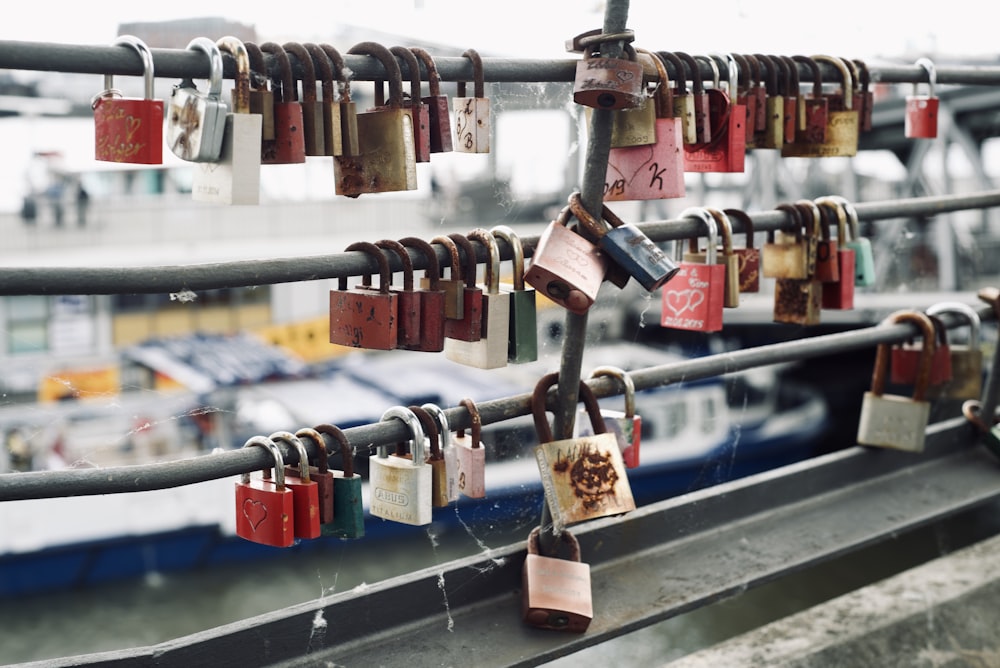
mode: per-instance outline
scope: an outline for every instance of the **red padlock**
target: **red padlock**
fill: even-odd
[[[254,436],[245,443],[243,447],[257,446],[266,448],[273,455],[275,467],[275,478],[274,482],[261,478],[251,479],[249,473],[244,473],[236,486],[236,532],[238,536],[250,541],[276,547],[290,547],[294,541],[293,523],[294,515],[293,492],[285,486],[284,467],[280,451],[274,442],[262,436]]]
[[[838,278],[837,282],[823,283],[821,305],[823,309],[842,310],[850,310],[854,308],[855,279],[855,251],[847,246],[847,214],[840,202],[830,198],[822,197],[815,200],[825,218],[823,225],[837,224],[837,245]],[[835,221],[830,220],[829,216],[835,216]]]
[[[320,511],[319,492],[317,483],[311,480],[309,466],[308,455],[303,443],[292,433],[285,431],[279,431],[270,435],[269,439],[274,442],[282,442],[292,447],[297,451],[299,458],[299,467],[297,475],[289,475],[289,469],[285,469],[285,485],[293,492],[293,531],[296,538],[305,539],[315,539],[321,535],[320,522]]]
[[[899,346],[892,347],[890,382],[897,384],[915,384],[920,371],[921,359],[923,352],[923,342],[909,342]],[[931,366],[929,383],[934,386],[943,384],[951,380],[952,376],[951,359],[951,353],[947,338],[947,329],[936,316],[928,316],[934,326],[936,334],[936,344]]]
[[[462,278],[461,261],[457,246],[454,241],[447,236],[435,236],[431,241],[432,244],[440,244],[445,247],[450,259],[450,275],[447,280],[441,276],[438,283],[440,287],[445,293],[444,317],[449,320],[461,320],[464,316],[464,293],[465,283]],[[421,287],[426,288],[430,286],[429,278],[421,278]]]
[[[375,258],[380,272],[380,284],[377,292],[365,288],[364,283],[370,283],[370,275],[364,277],[362,286],[348,290],[346,276],[338,279],[338,290],[330,290],[330,343],[359,348],[386,350],[396,349],[398,341],[397,306],[397,295],[391,292],[389,288],[391,274],[387,259],[377,246],[369,242],[356,242],[347,247],[346,251],[361,251]]]
[[[449,152],[453,150],[452,133],[448,97],[440,93],[440,77],[433,59],[427,51],[419,47],[411,47],[411,52],[421,60],[428,73],[429,96],[422,97],[420,101],[427,105],[429,120],[430,153]]]
[[[936,72],[933,62],[927,58],[921,58],[915,63],[927,72],[929,90],[927,95],[917,95],[918,84],[914,83],[913,94],[906,97],[906,104],[904,128],[905,138],[928,138],[932,139],[937,137],[937,125],[939,106],[939,99],[935,96]]]
[[[738,260],[739,282],[739,293],[755,293],[760,291],[760,249],[755,247],[753,219],[744,211],[737,209],[724,209],[724,213],[731,219],[735,218],[742,223],[746,239],[746,247],[733,250]]]
[[[727,67],[729,74],[728,92],[724,92],[718,87],[709,90],[709,110],[711,119],[712,139],[708,144],[684,146],[684,170],[688,172],[712,172],[723,173],[744,172],[745,166],[747,108],[738,102],[737,84],[738,80],[738,66],[736,60],[731,53],[727,58]]]
[[[95,159],[110,162],[144,164],[162,164],[164,112],[163,100],[154,99],[154,64],[150,50],[142,40],[130,35],[123,35],[116,40],[115,44],[128,46],[138,52],[144,68],[144,99],[122,98],[120,91],[113,89],[112,75],[105,75],[105,91],[94,98],[92,104],[95,122]]]
[[[420,322],[419,326],[420,336],[416,345],[401,345],[400,348],[430,352],[441,352],[444,348],[445,308],[446,294],[440,285],[440,270],[437,256],[433,246],[422,239],[415,237],[406,237],[398,241],[405,248],[415,248],[426,257],[425,277],[421,282],[421,288],[416,293],[419,303]]]
[[[320,433],[315,429],[306,427],[296,431],[295,436],[300,439],[308,438],[315,443],[317,452],[317,466],[309,466],[309,478],[316,483],[319,499],[319,520],[321,525],[333,522],[335,513],[334,498],[334,474],[329,470],[328,455],[325,441]],[[297,475],[293,468],[289,474]],[[286,467],[286,474],[288,474],[290,467]]]
[[[457,232],[447,235],[462,251],[465,255],[465,265],[462,277],[465,283],[462,293],[462,319],[448,319],[445,323],[445,334],[446,338],[472,342],[479,341],[482,337],[482,291],[476,284],[478,262],[474,247],[469,239]]]
[[[403,288],[395,287],[389,289],[397,295],[397,348],[404,349],[418,349],[420,344],[421,330],[421,301],[419,295],[414,289],[414,272],[411,258],[405,248],[399,242],[387,239],[374,242],[377,247],[392,251],[399,257],[402,265],[403,281]]]
[[[296,91],[290,61],[284,48],[275,42],[266,42],[260,45],[261,51],[269,53],[278,61],[281,79],[272,80],[272,90],[275,94],[274,111],[275,137],[273,141],[263,141],[261,159],[261,164],[293,164],[305,162],[305,141],[303,111],[302,107],[296,100]]]
[[[793,57],[793,61],[806,64],[810,69],[813,80],[813,86],[811,95],[805,99],[805,111],[804,126],[797,128],[796,137],[797,141],[809,143],[822,143],[826,141],[826,130],[829,107],[827,98],[823,96],[822,87],[822,73],[817,61],[806,56],[797,55]]]
[[[716,263],[718,232],[714,217],[706,209],[690,208],[681,213],[681,217],[697,217],[705,223],[708,229],[708,242],[706,254],[706,265],[680,261],[680,271],[662,288],[661,327],[709,332],[720,331],[723,325],[724,288],[726,265]],[[697,252],[697,237],[691,237],[689,249]],[[683,248],[683,244],[678,243],[678,249]]]
[[[816,237],[815,266],[813,274],[814,279],[824,283],[835,283],[839,281],[839,274],[838,241],[831,238],[830,226],[816,203],[810,200],[805,199],[796,201],[796,205],[802,208],[804,220],[808,212],[812,219],[812,228]],[[810,225],[807,220],[805,225]]]

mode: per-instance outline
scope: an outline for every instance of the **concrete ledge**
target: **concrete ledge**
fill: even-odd
[[[889,578],[667,664],[671,668],[717,668],[721,666],[779,666],[801,668],[840,666],[921,667],[1000,666],[1000,573],[1000,537],[995,537]]]

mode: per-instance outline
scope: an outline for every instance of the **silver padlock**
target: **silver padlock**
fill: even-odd
[[[221,98],[223,63],[220,49],[213,41],[204,37],[197,37],[188,44],[187,49],[203,51],[209,58],[210,65],[209,90],[207,94],[200,92],[190,78],[183,80],[172,89],[166,131],[166,143],[173,153],[183,160],[194,162],[216,162],[220,157],[225,130],[227,106]]]
[[[408,457],[389,455],[387,446],[379,446],[376,454],[369,458],[369,469],[371,497],[369,506],[371,515],[400,523],[419,526],[429,524],[432,519],[432,475],[431,466],[425,462],[425,436],[419,420],[413,412],[402,406],[389,408],[382,416],[381,421],[396,419],[402,420],[411,432],[411,451]]]

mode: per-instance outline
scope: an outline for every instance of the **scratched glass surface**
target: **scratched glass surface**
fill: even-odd
[[[539,362],[481,374],[426,353],[330,357],[326,308],[333,281],[155,295],[0,297],[0,435],[0,472],[124,464],[187,457],[240,446],[249,436],[325,422],[375,421],[397,392],[430,387],[445,408],[474,390],[478,401],[527,390],[541,374],[558,368],[565,324],[563,310],[539,309]],[[8,94],[39,93],[20,98],[22,115],[0,117],[5,189],[0,189],[3,266],[149,265],[300,256],[339,251],[353,241],[444,234],[503,224],[524,235],[540,233],[582,181],[587,150],[586,115],[572,101],[571,84],[486,84],[494,129],[490,154],[433,154],[431,163],[417,165],[417,190],[364,196],[355,203],[335,198],[329,160],[263,168],[260,207],[207,207],[190,201],[191,167],[166,151],[161,170],[97,163],[89,101],[102,87],[101,76],[14,72]],[[529,418],[483,431],[487,449],[487,497],[481,503],[438,510],[433,525],[403,529],[388,539],[325,542],[320,550],[286,550],[266,559],[177,571],[165,568],[153,556],[139,577],[94,585],[82,580],[50,592],[18,594],[0,601],[0,663],[10,663],[154,644],[304,601],[324,599],[400,574],[523,541],[540,518],[537,501],[511,505],[497,518],[489,492],[490,467],[504,461],[529,465],[524,490],[540,487],[532,449],[538,442]],[[754,445],[755,427],[771,415],[837,418],[793,455],[813,456],[852,443],[857,401],[870,380],[871,358],[859,356],[758,370],[703,386],[681,383],[675,394],[639,398],[643,435],[640,464],[718,444],[718,454],[697,466],[675,494],[728,480]],[[628,223],[669,219],[693,204],[767,211],[779,202],[836,193],[858,202],[979,189],[999,172],[995,140],[986,140],[979,160],[957,139],[946,149],[933,144],[916,170],[883,150],[850,159],[780,159],[771,151],[750,152],[746,174],[687,174],[685,198],[613,203],[614,211]],[[481,25],[455,25],[456,1],[397,2],[374,18],[360,0],[311,9],[311,21],[274,12],[273,4],[215,3],[212,12],[255,27],[258,40],[330,42],[343,51],[378,30],[399,36],[396,43],[437,43],[457,55],[472,45],[483,57],[564,58],[563,40],[600,25],[604,3],[509,3]],[[971,60],[994,41],[988,22],[954,24],[976,8],[936,17],[932,28],[907,24],[892,10],[848,2],[843,12],[865,12],[854,37],[813,24],[789,31],[740,1],[718,7],[732,17],[711,33],[670,29],[696,20],[698,8],[672,7],[665,22],[661,3],[633,2],[629,12],[640,46],[707,51],[837,53],[905,64],[926,53],[952,53]],[[957,527],[836,562],[826,578],[800,579],[759,589],[558,661],[563,666],[586,657],[638,664],[674,658],[957,547],[976,531]],[[0,506],[0,562],[62,545],[232,522],[234,478],[204,492],[129,496],[79,516],[73,511],[87,503],[11,502]],[[994,215],[971,211],[930,219],[904,219],[861,225],[875,245],[881,290],[906,307],[909,294],[973,288],[997,272]],[[764,328],[734,327],[712,336],[660,327],[661,292],[650,295],[632,283],[623,291],[605,283],[589,316],[584,374],[599,364],[648,364],[750,347],[766,340],[771,306],[764,296],[741,305]],[[109,3],[92,26],[54,24],[25,5],[2,29],[19,40],[109,44],[120,31],[118,20],[156,21],[203,15],[204,5],[174,2],[164,9]],[[203,336],[188,369],[158,366],[135,345],[161,337],[178,342],[198,331]],[[243,357],[230,357],[210,334],[239,331]],[[141,96],[141,77],[117,77],[114,84],[129,96]],[[159,78],[155,92],[162,101],[176,81]],[[996,331],[987,329],[983,343],[992,351]],[[908,95],[908,87],[887,87],[886,94]],[[463,633],[450,617],[442,632]],[[371,101],[358,86],[359,111]],[[234,382],[243,373],[257,374],[253,383]],[[348,395],[355,404],[332,415]],[[266,379],[270,367],[287,380]],[[620,410],[620,397],[601,404]]]

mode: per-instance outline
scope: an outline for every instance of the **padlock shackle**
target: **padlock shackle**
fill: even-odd
[[[299,429],[295,432],[295,436],[300,439],[308,438],[316,444],[317,456],[317,468],[320,473],[327,473],[329,469],[328,454],[325,442],[322,436],[315,428],[304,427]]]
[[[836,216],[838,246],[842,249],[846,247],[847,239],[847,216],[843,206],[837,201],[829,197],[821,197],[814,200],[820,208]]]
[[[425,49],[418,47],[410,47],[410,51],[416,56],[423,65],[427,73],[427,80],[429,88],[429,95],[433,97],[438,97],[441,95],[440,88],[440,76],[433,58]]]
[[[866,63],[860,59],[852,59],[852,62],[855,66],[858,73],[855,82],[855,86],[858,87],[858,79],[860,79],[860,92],[864,94],[868,93],[870,81],[870,73]]]
[[[284,464],[280,449],[273,441],[264,436],[256,435],[247,440],[243,446],[244,447],[258,446],[263,447],[270,451],[274,459],[274,477],[277,491],[283,491],[285,487]],[[249,484],[251,475],[247,472],[242,474],[241,478],[241,482],[245,484]],[[265,478],[269,478],[270,474],[269,470],[265,469]]]
[[[743,226],[746,239],[746,243],[745,247],[753,250],[755,242],[754,235],[754,224],[751,216],[746,212],[742,210],[733,208],[727,208],[722,211],[729,217],[730,221],[734,218],[740,221]]]
[[[442,453],[450,447],[450,425],[444,410],[437,405],[432,403],[426,403],[419,406],[424,410],[431,415],[435,422],[438,434],[439,448]]]
[[[969,344],[970,348],[978,350],[979,346],[981,326],[981,320],[975,309],[965,303],[954,301],[947,301],[937,303],[929,307],[925,311],[928,316],[934,316],[946,313],[959,314],[968,322],[970,327]]]
[[[851,89],[852,95],[858,92],[860,74],[858,66],[854,60],[840,57],[840,59],[845,65],[850,72],[852,78]]]
[[[726,67],[727,76],[726,91],[730,98],[730,105],[734,107],[739,93],[738,85],[739,77],[739,65],[735,58],[734,54],[730,53],[723,54],[719,53],[711,53],[711,57],[718,66],[720,72],[722,67]]]
[[[511,247],[512,261],[512,283],[515,291],[523,291],[525,287],[524,274],[524,268],[525,264],[524,259],[523,245],[519,237],[512,228],[505,225],[498,225],[491,228],[490,231],[493,236],[504,241]]]
[[[389,98],[385,103],[391,108],[403,108],[403,98],[401,73],[398,63],[390,50],[382,45],[371,41],[366,41],[353,45],[347,53],[353,55],[366,55],[378,59],[382,64],[388,78],[389,92]],[[378,102],[378,95],[382,88],[381,81],[375,80],[376,94],[376,106],[381,106]]]
[[[460,400],[459,404],[469,410],[471,426],[470,431],[470,439],[472,442],[472,448],[475,449],[481,447],[482,429],[482,422],[481,415],[477,406],[473,399],[467,397]],[[464,436],[465,429],[459,429],[457,433],[460,437]]]
[[[428,461],[434,460],[439,461],[444,459],[443,453],[440,443],[440,432],[435,419],[427,410],[418,405],[411,405],[407,407],[417,418],[421,425],[426,443],[430,445],[430,452],[425,456]]]
[[[187,50],[194,50],[201,51],[207,55],[209,59],[210,68],[209,83],[209,90],[208,95],[213,98],[221,98],[223,71],[223,64],[221,52],[213,41],[205,37],[196,37],[187,44]]]
[[[414,271],[412,261],[405,247],[397,241],[389,239],[375,241],[376,246],[384,250],[388,250],[394,252],[400,259],[402,265],[403,281],[403,292],[412,292],[414,288]]]
[[[667,69],[662,58],[657,54],[637,47],[637,52],[646,54],[651,58],[658,73],[658,80],[657,85],[654,91],[654,102],[656,106],[656,118],[673,118],[673,92]]]
[[[302,103],[313,103],[317,101],[317,80],[314,63],[311,56],[302,44],[295,42],[287,42],[282,46],[287,52],[292,54],[298,61],[303,70],[302,85]],[[294,99],[298,101],[297,90],[293,80],[293,85],[292,90],[295,95]]]
[[[343,103],[347,103],[351,102],[351,93],[350,89],[351,73],[346,67],[346,63],[338,50],[331,45],[322,42],[319,46],[330,60],[334,76],[338,83],[338,92],[340,97],[339,101]]]
[[[487,259],[485,269],[484,283],[487,289],[487,293],[491,295],[498,295],[500,291],[500,257],[499,246],[494,236],[487,230],[483,228],[476,228],[467,235],[469,239],[477,241],[484,245],[487,250]]]
[[[428,280],[430,290],[437,292],[440,288],[439,284],[441,271],[436,252],[431,244],[420,238],[411,236],[400,239],[399,242],[404,248],[415,248],[425,256],[426,260],[426,267],[424,271],[424,275]]]
[[[800,199],[795,202],[795,206],[799,207],[802,212],[808,211],[812,219],[811,227],[805,219],[805,215],[803,212],[803,226],[806,230],[806,238],[811,237],[817,240],[822,239],[826,241],[830,241],[830,235],[829,228],[822,224],[822,212],[813,200],[805,199]]]
[[[706,208],[715,220],[720,232],[722,243],[724,258],[728,258],[733,256],[732,226],[728,216],[723,211],[713,208]]]
[[[797,66],[790,56],[775,56],[779,64],[785,70],[786,92],[786,96],[798,98],[800,95],[800,80]]]
[[[461,268],[461,260],[456,243],[452,239],[447,236],[437,236],[431,239],[432,244],[436,243],[444,246],[450,256],[450,280],[461,280],[462,273]]]
[[[811,96],[818,99],[822,97],[822,87],[823,83],[822,74],[820,67],[816,60],[804,55],[793,55],[792,60],[797,63],[803,63],[810,69],[813,84]]]
[[[721,81],[721,76],[720,69],[717,62],[711,56],[697,55],[694,57],[695,61],[703,61],[708,64],[713,74],[712,85],[712,89],[720,89]]]
[[[335,98],[333,70],[329,59],[320,47],[314,43],[304,43],[303,45],[310,56],[313,63],[317,78],[320,80],[323,99],[323,103],[331,103],[335,102]]]
[[[534,425],[541,443],[553,442],[552,432],[546,416],[546,400],[548,390],[558,383],[559,372],[552,372],[541,377],[533,390],[531,402]],[[581,380],[579,390],[579,398],[584,403],[590,419],[593,432],[595,435],[607,433],[607,428],[600,413],[600,408],[595,395],[586,383]]]
[[[751,54],[744,54],[743,56],[749,65],[750,71],[750,75],[748,78],[752,88],[764,85],[766,90],[766,84],[763,69],[760,62],[757,57]]]
[[[391,53],[405,61],[410,82],[409,105],[405,104],[406,95],[403,96],[405,106],[417,108],[421,105],[421,79],[419,65],[416,55],[408,48],[400,46],[394,46],[389,49]],[[415,124],[418,119],[414,119]]]
[[[224,36],[215,42],[221,51],[229,54],[234,58],[235,64],[234,91],[232,98],[234,114],[250,114],[250,59],[248,51],[243,42],[234,36]]]
[[[848,200],[842,196],[838,195],[829,195],[822,198],[839,205],[843,209],[848,221],[851,236],[851,240],[855,241],[861,238],[859,226],[860,224],[859,217],[853,204]]]
[[[677,94],[682,96],[687,95],[687,79],[684,66],[680,58],[674,53],[666,51],[657,51],[657,55],[661,60],[665,67],[665,71],[667,71],[666,64],[669,63],[674,69],[674,76],[672,80],[677,86]],[[669,82],[671,80],[668,75],[664,80]]]
[[[568,199],[569,206],[572,213],[582,224],[595,239],[599,239],[607,233],[607,229],[591,215],[589,211],[583,206],[581,195],[579,191],[572,192]]]
[[[269,436],[269,439],[275,442],[282,442],[296,450],[299,458],[299,477],[303,482],[307,483],[311,482],[309,473],[309,461],[308,454],[302,441],[292,433],[287,431],[276,431]]]
[[[265,63],[263,53],[257,44],[248,41],[243,43],[248,54],[250,69],[250,84],[253,90],[267,92],[269,77]]]
[[[153,57],[150,48],[140,39],[132,35],[120,35],[113,44],[118,45],[128,46],[137,52],[142,62],[144,77],[144,98],[148,100],[154,99],[155,70]],[[106,80],[106,88],[110,89],[112,85],[108,85]]]
[[[928,97],[935,98],[936,78],[936,69],[932,59],[925,57],[920,57],[915,63],[915,65],[924,69],[927,74],[928,80]],[[913,85],[913,93],[916,97],[918,93],[918,88],[919,84],[915,82]]]
[[[727,56],[733,59],[737,64],[737,98],[745,98],[749,96],[749,92],[752,85],[751,71],[751,67],[747,58],[741,54],[731,53]],[[740,79],[742,79],[744,85],[740,88]]]
[[[462,278],[467,289],[474,289],[476,285],[478,262],[474,247],[470,240],[465,236],[458,233],[452,233],[447,236],[458,246],[460,246],[465,255],[465,266],[463,267]]]
[[[718,228],[715,219],[709,211],[702,207],[689,207],[680,213],[679,218],[697,218],[706,224],[707,232],[707,237],[706,264],[713,265],[717,263]],[[689,239],[689,250],[698,252],[698,235]]]
[[[789,214],[793,219],[795,239],[797,243],[803,241],[803,222],[800,209],[791,203],[782,203],[774,207],[778,210]],[[769,239],[773,239],[773,231],[769,231],[768,235]]]
[[[296,98],[296,90],[290,60],[284,48],[275,42],[265,42],[260,45],[261,52],[271,53],[278,65],[279,73],[278,78],[271,75],[272,89],[276,102],[293,102]]]
[[[387,258],[375,243],[360,241],[352,243],[344,251],[357,251],[362,252],[371,257],[375,258],[378,266],[380,281],[379,288],[379,292],[383,294],[389,294],[389,290],[391,281],[391,273]],[[338,289],[343,290],[347,290],[347,276],[342,276],[338,282]],[[365,277],[370,279],[370,273]]]
[[[413,466],[423,466],[425,461],[424,444],[425,436],[419,418],[410,410],[402,406],[393,406],[384,412],[379,421],[388,421],[394,419],[401,420],[407,427],[411,434],[411,449]],[[378,446],[378,458],[386,458],[386,446]]]
[[[692,93],[695,95],[705,94],[704,84],[700,69],[695,58],[686,52],[674,52],[677,57],[684,63],[687,73],[682,72],[682,77],[689,77],[692,82]]]
[[[623,388],[625,408],[625,416],[629,418],[634,418],[636,411],[636,391],[634,382],[629,373],[619,367],[608,365],[595,367],[590,374],[590,378],[595,378],[603,376],[614,378],[620,382]]]
[[[575,536],[568,530],[564,529],[560,536],[561,541],[569,546],[570,556],[570,560],[580,562],[582,557],[579,543]],[[528,554],[539,555],[539,542],[541,527],[535,527],[529,534],[526,550]]]
[[[936,346],[936,337],[935,328],[929,317],[919,311],[896,311],[882,321],[882,325],[909,322],[917,325],[923,338],[923,346],[920,356],[917,379],[914,386],[913,399],[917,401],[924,401],[930,382],[934,353]],[[876,396],[882,396],[885,388],[886,378],[890,357],[890,343],[878,344],[871,386],[871,393]]]
[[[484,74],[482,60],[478,52],[474,49],[469,48],[462,53],[462,57],[469,59],[472,65],[473,71],[474,93],[475,98],[485,98],[485,87]],[[457,82],[457,97],[466,97],[466,83],[463,79]]]
[[[327,423],[323,423],[315,426],[314,428],[318,433],[331,436],[340,446],[339,450],[345,477],[351,479],[354,475],[354,451],[346,435],[339,427]],[[325,451],[325,440],[322,447]]]
[[[763,54],[754,54],[753,57],[757,59],[761,66],[761,78],[765,83],[766,92],[768,96],[780,96],[778,73],[778,66],[771,57]]]
[[[840,70],[841,76],[842,89],[844,94],[844,109],[850,111],[853,107],[853,99],[854,85],[852,75],[847,63],[844,60],[826,55],[813,55],[812,58],[818,62],[824,62],[833,66]]]

